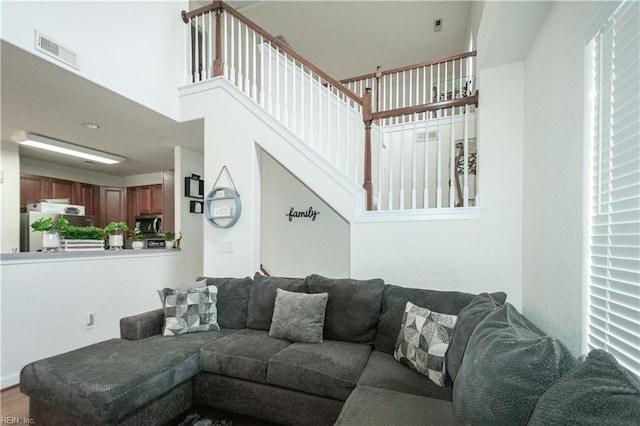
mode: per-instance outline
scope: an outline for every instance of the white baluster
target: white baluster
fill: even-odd
[[[243,84],[244,80],[243,71],[243,54],[242,31],[242,22],[238,20],[237,27],[237,44],[236,42],[237,50],[238,63],[237,68],[237,76],[236,85],[239,90],[243,92]]]
[[[430,120],[424,120],[425,135],[424,156],[424,171],[423,194],[423,208],[429,208],[429,128]],[[440,129],[437,130],[440,131]]]
[[[404,211],[405,207],[405,136],[406,132],[405,123],[405,116],[402,116],[401,136],[400,147],[400,202],[399,209]],[[404,81],[404,75],[403,78]],[[404,99],[404,93],[403,96]]]
[[[236,83],[235,57],[236,44],[235,41],[235,25],[234,27],[235,18],[231,17],[230,20],[231,35],[230,40],[230,45],[229,47],[231,51],[230,58],[230,74],[229,79],[231,83],[235,85]]]
[[[198,20],[198,15],[192,20],[194,27],[193,26],[194,38],[194,55],[195,55],[193,63],[194,63],[193,70],[194,75],[193,76],[194,82],[200,81],[199,71],[200,59],[199,41]]]
[[[327,81],[326,86],[326,101],[327,99],[326,110],[327,115],[326,124],[326,150],[325,155],[327,159],[331,160],[331,154],[333,146],[332,145],[332,140],[331,135],[332,137],[331,126],[331,102],[332,98],[331,87]]]
[[[320,80],[318,77],[317,81],[318,87],[318,102],[317,109],[318,113],[317,128],[317,147],[316,149],[318,153],[322,153],[324,141],[322,137],[322,85]]]
[[[468,144],[469,140],[468,129],[468,124],[469,106],[465,104],[464,109],[464,183],[463,192],[464,196],[463,201],[463,206],[468,208],[469,192],[468,171],[469,165],[468,163],[469,159],[469,148]]]
[[[349,124],[353,116],[350,112],[349,103],[345,107],[345,136],[346,134],[345,141],[345,172],[348,177],[351,169],[351,137],[349,130],[350,126]]]
[[[380,211],[382,210],[383,202],[382,196],[384,168],[383,163],[383,156],[384,142],[385,132],[380,129],[379,133],[378,142],[378,157],[377,166],[378,170],[377,183],[377,210]]]
[[[289,78],[287,68],[288,62],[287,53],[283,51],[283,71],[284,97],[283,95],[284,101],[284,114],[283,123],[285,127],[288,127],[289,119],[289,107],[288,88],[288,84]]]
[[[297,102],[297,93],[296,82],[298,81],[297,74],[297,68],[295,58],[291,57],[292,71],[292,129],[295,134],[300,134],[298,133]]]
[[[443,131],[442,120],[443,113],[438,113],[438,135],[436,157],[436,174],[437,172],[436,181],[436,208],[442,208],[442,189],[443,173],[442,144],[442,135],[441,137]],[[453,123],[454,121],[452,116],[449,121]],[[453,127],[451,130],[451,135],[453,135]]]
[[[191,60],[190,56],[191,48],[191,24],[190,22],[184,26],[184,45],[186,46],[185,53],[185,73],[184,78],[185,84],[189,83],[193,83],[192,79]]]
[[[223,53],[223,60],[224,66],[223,66],[225,78],[230,81],[229,70],[229,55],[228,53],[229,37],[227,37],[228,32],[228,26],[227,17],[228,15],[225,11],[223,14],[223,32],[222,30],[224,46]]]
[[[245,23],[245,39],[244,37],[245,43],[245,69],[244,76],[245,74],[244,89],[245,93],[249,96],[250,95],[249,66],[250,66],[249,61],[249,28]]]
[[[265,107],[265,66],[265,47],[264,38],[260,35],[260,53],[261,51],[260,58],[260,104],[264,109]]]
[[[303,141],[305,140],[305,130],[306,126],[305,117],[305,110],[306,110],[304,94],[305,94],[305,73],[303,64],[300,64],[299,68],[300,70],[300,83],[301,81],[300,88],[300,123],[301,121],[300,130],[300,136]]]
[[[207,71],[207,78],[213,78],[213,59],[214,61],[213,54],[213,21],[212,17],[213,13],[211,10],[208,14],[208,48]]]
[[[313,80],[312,72],[313,71],[309,70],[309,121],[308,134],[309,142],[308,140],[309,145],[313,147],[315,134],[314,127],[314,116],[315,118],[314,109],[314,90],[313,85],[314,81]]]
[[[393,152],[394,142],[395,136],[393,132],[390,132],[390,136],[388,146],[388,206],[388,210],[394,210],[393,203]]]
[[[252,45],[252,87],[251,96],[254,102],[258,103],[257,92],[257,87],[256,83],[257,77],[257,48],[256,31],[252,31],[253,40]]]
[[[456,207],[456,203],[457,187],[458,183],[456,173],[456,151],[455,142],[456,138],[455,133],[455,121],[452,116],[450,132],[450,142],[449,179],[449,207]]]
[[[412,172],[411,191],[411,209],[415,209],[417,204],[417,178],[416,155],[416,134],[417,118],[415,112],[412,117],[411,149]]]
[[[269,40],[267,50],[268,48],[268,71],[269,77],[268,75],[269,81],[268,92],[267,97],[268,95],[268,112],[273,115],[273,83],[272,50],[272,46]]]
[[[281,117],[280,90],[280,52],[277,46],[275,48],[275,52],[276,62],[275,60],[276,75],[275,102],[275,116],[278,121]]]

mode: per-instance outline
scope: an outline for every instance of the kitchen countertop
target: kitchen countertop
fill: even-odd
[[[140,256],[142,257],[165,256],[177,255],[181,253],[181,249],[171,249],[159,248],[157,249],[148,249],[136,250],[130,249],[118,250],[90,251],[79,251],[65,252],[61,251],[55,252],[31,252],[9,253],[0,254],[0,264],[5,265],[27,263],[41,263],[67,261],[75,261],[84,259],[91,260],[125,258]]]

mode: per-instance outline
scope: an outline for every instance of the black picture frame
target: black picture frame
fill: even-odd
[[[192,174],[190,177],[184,177],[184,196],[188,198],[204,199],[204,182],[199,175]]]

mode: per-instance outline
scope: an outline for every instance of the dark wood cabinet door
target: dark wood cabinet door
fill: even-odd
[[[49,179],[49,198],[56,199],[69,199],[71,204],[71,199],[74,198],[74,182],[65,180],[57,179]]]
[[[151,188],[151,198],[150,209],[152,214],[163,214],[163,187],[161,183],[156,185],[151,185],[150,190]]]
[[[153,213],[151,210],[151,186],[138,186],[137,189],[137,206],[138,214],[144,215]]]
[[[70,204],[77,205],[81,205],[85,207],[85,215],[95,217],[98,213],[98,209],[100,193],[98,186],[85,183],[75,182],[74,187],[73,196]]]
[[[126,192],[124,188],[110,187],[101,187],[101,198],[100,214],[97,222],[99,227],[104,227],[111,222],[126,221]]]
[[[49,198],[48,179],[38,176],[20,176],[20,208],[23,212],[26,208],[26,205],[29,204],[38,202],[44,198]]]

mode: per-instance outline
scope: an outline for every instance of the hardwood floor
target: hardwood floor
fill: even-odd
[[[29,412],[29,397],[21,393],[18,385],[4,389],[0,393],[0,417],[9,417],[28,418]]]

